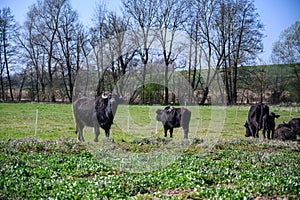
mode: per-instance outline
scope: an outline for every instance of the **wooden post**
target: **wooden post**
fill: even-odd
[[[127,126],[127,132],[129,132],[130,128],[130,115],[128,115]]]
[[[36,109],[36,118],[35,131],[35,137],[37,135],[38,127],[38,109]]]

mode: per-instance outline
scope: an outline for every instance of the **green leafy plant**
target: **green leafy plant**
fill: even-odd
[[[131,172],[115,167],[107,161],[113,149],[133,153],[138,157],[173,143],[179,138],[164,138],[160,133],[142,137],[143,133],[137,137],[131,138],[129,133],[122,133],[115,125],[112,129],[112,138],[108,143],[108,149],[104,149],[103,143],[85,142],[78,142],[74,133],[68,136],[68,132],[73,132],[72,114],[69,105],[47,105],[15,104],[12,106],[8,104],[0,104],[0,118],[4,123],[0,123],[0,163],[0,199],[156,199],[243,199],[266,198],[280,198],[297,199],[300,195],[300,164],[299,143],[295,142],[271,141],[261,139],[244,138],[244,130],[242,126],[249,107],[228,107],[222,137],[209,152],[203,153],[199,147],[207,140],[200,134],[208,127],[210,116],[209,108],[201,107],[203,124],[199,134],[191,138],[189,148],[166,165],[156,169],[145,172]],[[34,133],[26,129],[27,124],[31,125],[33,118],[28,116],[35,110],[37,106],[46,113],[40,117],[44,120],[39,127],[38,137],[34,137]],[[272,110],[281,115],[281,121],[299,115],[299,110],[280,107],[272,107]],[[161,154],[156,162],[163,162],[171,155]],[[56,114],[50,117],[52,111],[65,110],[65,115]],[[147,113],[139,114],[137,106],[132,107],[138,118]],[[93,134],[86,130],[87,140],[93,139]],[[151,164],[140,162],[142,166],[151,169]],[[9,129],[11,121],[14,125],[16,130]],[[53,135],[50,134],[49,123],[53,129]],[[13,111],[17,106],[22,112]],[[17,126],[22,121],[25,125]]]

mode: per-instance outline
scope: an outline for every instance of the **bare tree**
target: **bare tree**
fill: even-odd
[[[72,102],[72,96],[76,72],[76,60],[79,59],[75,56],[80,56],[80,54],[77,54],[78,40],[78,32],[82,29],[79,21],[77,12],[72,9],[69,3],[66,3],[63,7],[61,12],[60,19],[60,24],[58,31],[58,37],[60,46],[59,51],[63,53],[57,58],[60,63],[61,67],[61,72],[65,89],[65,92],[70,102]]]
[[[300,63],[300,21],[296,21],[296,22],[281,33],[278,40],[274,44],[272,54],[272,59],[274,63],[279,64],[293,64]]]
[[[9,91],[11,100],[14,101],[14,97],[13,92],[11,76],[10,74],[12,65],[13,65],[13,56],[16,52],[16,46],[14,40],[15,37],[17,32],[17,26],[14,17],[11,13],[10,8],[3,8],[0,12],[0,63],[1,61],[0,71],[1,75],[0,80],[2,95],[2,99],[5,100],[4,74],[4,69],[6,72],[6,76],[8,83]]]
[[[204,104],[208,95],[210,86],[213,80],[218,78],[221,68],[223,68],[223,71],[228,103],[236,103],[237,95],[237,71],[238,66],[245,63],[249,60],[253,60],[256,54],[260,52],[262,48],[261,42],[262,34],[261,32],[263,27],[259,20],[252,1],[250,0],[235,1],[209,0],[196,0],[191,3],[192,12],[191,21],[188,25],[188,32],[191,37],[196,43],[193,47],[194,56],[192,79],[192,83],[194,90],[199,82],[203,92],[200,104]],[[201,82],[201,76],[198,76],[198,81],[195,80],[196,74],[196,66],[201,64],[200,60],[204,61],[207,69],[207,77]],[[197,71],[201,71],[200,66]]]
[[[54,80],[54,74],[57,70],[58,62],[55,58],[59,57],[59,51],[57,50],[57,46],[59,42],[58,35],[59,31],[59,27],[62,25],[60,19],[61,21],[61,14],[63,11],[63,6],[67,5],[67,0],[38,0],[38,2],[32,6],[30,11],[35,13],[35,17],[33,22],[33,27],[35,31],[39,34],[39,41],[36,41],[35,45],[39,45],[43,50],[45,52],[46,66],[49,83],[49,97],[52,102],[56,101],[55,95]]]
[[[36,9],[32,8],[27,14],[27,18],[24,23],[22,31],[18,38],[19,46],[23,49],[22,53],[22,57],[26,66],[30,76],[31,76],[30,80],[32,80],[32,91],[32,95],[33,101],[36,98],[37,101],[44,101],[46,97],[46,82],[45,77],[46,79],[45,68],[45,58],[44,54],[46,53],[43,48],[39,44],[42,37],[35,27],[34,28],[37,15],[36,13]]]
[[[169,87],[168,89],[169,81],[169,69],[172,65],[179,53],[174,50],[174,44],[176,36],[177,31],[183,29],[183,25],[187,18],[187,14],[186,13],[187,9],[187,5],[183,1],[171,0],[166,0],[168,1],[160,0],[159,3],[157,21],[158,31],[157,38],[160,43],[165,67],[164,72],[164,81],[165,91],[164,104],[168,104],[169,100]]]
[[[107,70],[107,66],[104,63],[104,48],[103,44],[107,38],[105,31],[107,25],[106,24],[107,17],[108,13],[108,11],[104,2],[99,2],[96,6],[95,13],[93,19],[93,27],[90,28],[89,35],[90,33],[89,42],[91,47],[91,51],[96,61],[95,60],[97,67],[98,74],[97,72],[98,81],[97,92],[99,96],[102,91],[106,91],[105,90],[104,78]],[[87,59],[85,64],[89,65],[89,61]]]
[[[272,58],[274,63],[281,64],[299,64],[300,62],[300,22],[298,21],[291,26],[285,30],[281,33],[278,41],[276,41],[273,47],[272,54]],[[296,76],[299,86],[300,84],[300,73],[299,69],[297,65],[293,65],[294,67],[294,72]]]
[[[46,91],[48,88],[49,94],[48,99],[52,101],[56,101],[56,90],[60,90],[62,98],[67,97],[69,101],[72,101],[72,96],[75,78],[77,72],[79,68],[84,43],[82,34],[84,34],[83,28],[79,21],[77,13],[72,8],[68,0],[39,0],[37,3],[32,5],[27,15],[27,19],[24,24],[24,31],[19,39],[20,44],[24,50],[24,55],[27,60],[27,66],[34,69],[29,71],[34,72],[32,80],[36,80],[35,87],[36,95],[38,101],[45,100],[47,92]]]
[[[271,57],[272,57],[273,63],[280,64],[286,64],[291,66],[296,79],[295,84],[293,84],[295,92],[298,97],[299,100],[300,98],[300,70],[299,66],[300,62],[300,22],[296,21],[295,23],[283,31],[280,35],[279,39],[274,44]]]
[[[194,15],[196,25],[193,27],[195,32],[194,39],[199,44],[195,44],[200,47],[200,50],[197,49],[200,55],[195,55],[202,59],[199,61],[195,61],[195,65],[199,64],[204,63],[207,73],[203,81],[200,83],[202,91],[202,97],[199,104],[204,104],[206,101],[209,93],[209,89],[212,83],[217,76],[220,68],[222,65],[225,54],[223,42],[221,38],[218,34],[216,22],[219,14],[219,2],[214,0],[197,0],[193,1],[194,9],[195,17]]]
[[[142,83],[142,103],[145,103],[145,83],[147,71],[147,66],[149,59],[149,52],[152,44],[155,39],[151,34],[154,32],[152,31],[157,21],[157,17],[159,1],[157,0],[124,0],[122,1],[124,9],[123,13],[125,17],[128,16],[128,18],[132,19],[133,40],[138,48],[138,53],[142,62],[143,67],[141,85]]]
[[[108,12],[104,3],[99,3],[97,7],[94,19],[94,27],[90,31],[91,35],[90,44],[91,42],[93,56],[95,60],[98,70],[98,78],[99,80],[97,90],[97,95],[100,95],[102,91],[107,90],[112,90],[113,88],[120,79],[128,70],[129,65],[131,61],[136,53],[137,48],[134,48],[135,45],[129,40],[128,33],[130,29],[130,24],[129,19],[118,15],[114,12]],[[117,88],[119,93],[122,93],[122,88]],[[122,86],[122,83],[117,85]]]
[[[112,63],[111,67],[113,78],[114,85],[121,77],[126,74],[128,68],[130,63],[135,55],[137,50],[136,45],[131,41],[129,35],[127,34],[130,30],[129,21],[130,20],[123,17],[118,16],[114,13],[110,12],[107,19],[107,27],[106,32],[111,36],[109,40],[109,44],[110,54],[115,56],[111,57],[111,63]],[[122,88],[117,88],[120,89],[122,92]],[[121,85],[123,84],[118,84]]]
[[[231,103],[237,103],[237,78],[238,66],[244,64],[248,64],[252,61],[255,60],[258,53],[261,53],[263,48],[262,41],[263,33],[262,35],[263,25],[259,20],[259,16],[256,12],[256,9],[252,0],[242,0],[233,5],[236,7],[236,13],[233,17],[233,21],[232,26],[230,30],[230,36],[228,45],[230,49],[230,55],[228,58],[230,64],[229,66],[233,68],[232,87],[228,93],[232,94]]]

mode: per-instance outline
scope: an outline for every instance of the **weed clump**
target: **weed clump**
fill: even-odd
[[[87,150],[86,145],[77,141],[73,139],[67,138],[61,138],[57,141],[42,141],[37,139],[31,138],[26,138],[22,139],[17,139],[1,140],[0,142],[0,146],[3,152],[4,151],[9,152],[13,152],[34,153],[32,152],[41,153],[53,154],[60,153],[64,153],[77,154]]]

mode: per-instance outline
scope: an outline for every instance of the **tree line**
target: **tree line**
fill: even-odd
[[[160,91],[161,97],[158,102],[168,104],[172,99],[169,85],[173,74],[182,71],[193,91],[199,94],[197,101],[201,104],[207,102],[212,82],[220,73],[225,87],[226,97],[225,101],[230,104],[237,104],[242,72],[249,69],[240,67],[254,64],[258,54],[262,51],[263,26],[252,0],[150,0],[122,0],[121,13],[109,11],[104,3],[98,2],[92,19],[93,25],[89,27],[84,26],[79,18],[78,12],[73,8],[69,0],[37,0],[29,9],[24,23],[20,25],[16,22],[10,8],[3,8],[0,12],[0,58],[1,62],[0,73],[0,100],[5,101],[19,101],[25,96],[33,101],[52,101],[63,100],[72,102],[76,76],[82,68],[90,62],[92,55],[94,64],[99,72],[97,76],[98,83],[95,95],[99,95],[102,91],[111,90],[123,76],[133,70],[141,74],[140,82],[141,88],[137,90],[140,103],[146,103],[146,97],[152,92]],[[292,48],[294,57],[287,61],[284,54],[292,52],[283,50],[286,45],[283,40],[274,46],[273,57],[281,63],[299,63],[299,27],[298,36],[290,37],[292,31],[286,31],[286,40],[290,41],[288,49]],[[159,63],[163,87],[145,84],[147,74],[152,70],[151,66]],[[181,39],[178,39],[178,33],[188,38],[184,44],[180,44]],[[294,27],[296,31],[300,24],[297,22]],[[123,95],[121,88],[119,92]]]

